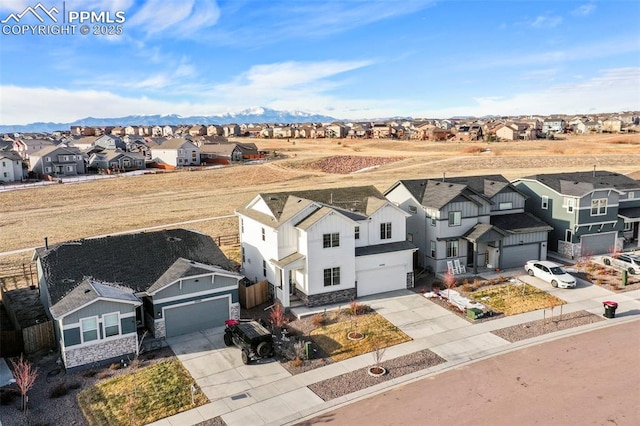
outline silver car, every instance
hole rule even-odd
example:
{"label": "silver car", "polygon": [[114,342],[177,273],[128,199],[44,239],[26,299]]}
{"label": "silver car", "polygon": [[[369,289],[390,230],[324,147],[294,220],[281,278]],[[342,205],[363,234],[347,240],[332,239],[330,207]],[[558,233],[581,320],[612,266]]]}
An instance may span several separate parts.
{"label": "silver car", "polygon": [[576,279],[564,270],[561,265],[550,261],[531,260],[525,263],[524,268],[530,276],[534,276],[549,282],[553,287],[568,288],[572,288],[576,287]]}

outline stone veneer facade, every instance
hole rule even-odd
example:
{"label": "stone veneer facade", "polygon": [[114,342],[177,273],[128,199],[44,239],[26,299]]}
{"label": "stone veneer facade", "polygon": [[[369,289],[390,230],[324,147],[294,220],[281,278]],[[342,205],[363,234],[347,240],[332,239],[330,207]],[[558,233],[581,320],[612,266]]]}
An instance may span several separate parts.
{"label": "stone veneer facade", "polygon": [[123,356],[137,352],[138,344],[138,340],[136,332],[117,339],[112,339],[105,341],[100,341],[94,344],[86,346],[78,347],[71,346],[63,349],[62,354],[65,366],[68,369],[94,363],[98,363],[107,360]]}
{"label": "stone veneer facade", "polygon": [[296,288],[295,293],[306,305],[310,307],[343,302],[350,302],[356,298],[356,288],[342,290],[331,292],[312,295],[307,295]]}

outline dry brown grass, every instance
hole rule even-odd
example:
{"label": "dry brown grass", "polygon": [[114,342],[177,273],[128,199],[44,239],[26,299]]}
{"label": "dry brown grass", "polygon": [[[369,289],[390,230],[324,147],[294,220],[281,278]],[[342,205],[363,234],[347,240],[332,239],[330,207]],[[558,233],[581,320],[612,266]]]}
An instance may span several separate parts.
{"label": "dry brown grass", "polygon": [[[233,166],[221,169],[148,175],[132,178],[116,178],[71,185],[64,184],[0,193],[0,252],[43,245],[43,239],[47,235],[50,244],[75,239],[204,218],[228,215],[245,204],[258,193],[292,190],[360,185],[375,185],[382,192],[399,179],[436,177],[445,172],[447,176],[499,173],[510,179],[537,173],[566,171],[591,170],[594,164],[599,168],[625,173],[637,172],[640,168],[640,135],[585,135],[568,137],[563,141],[535,141],[505,142],[486,144],[492,151],[492,155],[465,154],[469,147],[486,145],[482,143],[378,140],[346,140],[340,145],[330,140],[255,140],[259,149],[276,151],[285,158],[262,164]],[[401,159],[364,173],[339,175],[309,169],[308,165],[328,157],[344,155],[346,151],[351,156],[376,157],[396,157]],[[213,236],[237,234],[237,219],[232,218],[182,225]],[[22,262],[29,254],[16,260],[0,256],[0,262]],[[564,154],[551,152],[556,146],[562,146]],[[630,143],[615,143],[621,139]]]}

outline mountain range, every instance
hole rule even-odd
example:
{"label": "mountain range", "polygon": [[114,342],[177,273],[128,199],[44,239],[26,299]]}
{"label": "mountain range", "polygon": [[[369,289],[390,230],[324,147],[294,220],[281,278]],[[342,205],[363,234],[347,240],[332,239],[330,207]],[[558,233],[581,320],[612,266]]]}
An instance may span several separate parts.
{"label": "mountain range", "polygon": [[0,133],[11,133],[15,132],[22,133],[49,133],[62,130],[69,130],[71,126],[90,126],[95,127],[141,125],[193,125],[197,124],[206,125],[212,124],[275,123],[325,122],[342,121],[333,117],[297,111],[280,111],[262,107],[255,107],[236,113],[229,113],[205,116],[182,116],[174,114],[166,115],[132,115],[115,118],[101,118],[87,117],[68,123],[38,122],[22,125],[0,125]]}

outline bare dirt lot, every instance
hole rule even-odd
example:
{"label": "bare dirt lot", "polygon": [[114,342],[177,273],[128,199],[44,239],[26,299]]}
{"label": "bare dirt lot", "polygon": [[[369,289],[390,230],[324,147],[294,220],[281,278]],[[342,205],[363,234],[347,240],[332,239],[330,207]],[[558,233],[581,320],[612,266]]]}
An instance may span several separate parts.
{"label": "bare dirt lot", "polygon": [[[133,177],[108,179],[77,184],[62,184],[0,193],[0,252],[43,245],[45,235],[51,244],[64,241],[177,222],[231,214],[260,192],[266,192],[361,185],[375,185],[382,192],[399,179],[418,178],[499,173],[510,179],[537,173],[602,169],[628,174],[640,172],[640,135],[602,135],[566,136],[566,140],[550,140],[488,143],[482,142],[451,142],[401,141],[378,139],[356,140],[254,140],[258,148],[277,154],[277,159],[262,164],[238,165],[219,169],[156,174]],[[237,220],[232,218],[198,223],[187,226],[213,236],[237,234]],[[0,258],[0,266],[28,261],[31,253],[18,256]]]}

